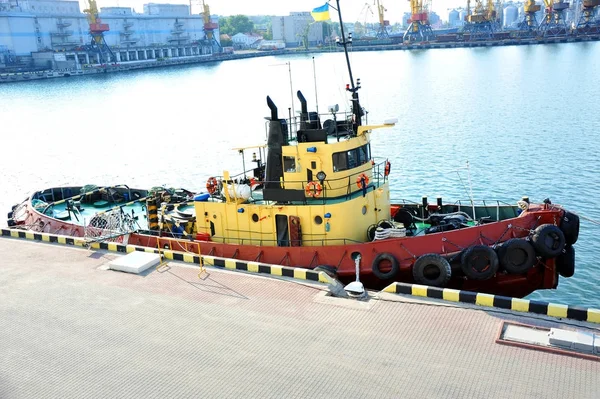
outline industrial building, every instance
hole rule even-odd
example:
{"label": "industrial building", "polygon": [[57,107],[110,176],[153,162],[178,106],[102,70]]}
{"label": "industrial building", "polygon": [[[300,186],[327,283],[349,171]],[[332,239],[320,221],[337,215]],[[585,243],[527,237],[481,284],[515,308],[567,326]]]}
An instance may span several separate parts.
{"label": "industrial building", "polygon": [[[0,0],[0,64],[18,63],[23,65],[40,62],[44,64],[50,62],[50,68],[60,67],[69,68],[101,62],[98,54],[89,51],[88,46],[91,41],[89,15],[81,12],[78,1],[60,0]],[[144,5],[144,14],[139,14],[129,7],[109,7],[101,8],[97,16],[101,20],[104,40],[113,54],[113,61],[118,62],[134,61],[209,54],[218,49],[218,25],[214,22],[208,39],[203,15],[190,15],[189,5],[148,3]],[[62,54],[58,58],[50,55],[57,52]]]}
{"label": "industrial building", "polygon": [[278,41],[283,41],[287,47],[294,47],[301,46],[305,37],[309,45],[313,46],[323,43],[324,38],[322,22],[315,22],[310,12],[292,12],[287,16],[282,16],[272,17],[272,26],[273,40]]}

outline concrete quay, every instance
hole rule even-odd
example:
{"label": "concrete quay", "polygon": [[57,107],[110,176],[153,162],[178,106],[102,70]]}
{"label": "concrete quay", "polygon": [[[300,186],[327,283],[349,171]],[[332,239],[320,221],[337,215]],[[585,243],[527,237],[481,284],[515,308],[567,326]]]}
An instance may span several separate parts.
{"label": "concrete quay", "polygon": [[391,296],[362,302],[329,297],[322,286],[211,268],[198,278],[198,268],[171,260],[168,266],[139,276],[107,270],[107,263],[121,254],[0,237],[0,398],[75,398],[94,397],[129,398],[269,397],[310,398],[600,398],[600,362],[495,343],[501,323],[506,320],[549,327],[572,328],[570,322],[454,306],[443,306],[431,301]]}

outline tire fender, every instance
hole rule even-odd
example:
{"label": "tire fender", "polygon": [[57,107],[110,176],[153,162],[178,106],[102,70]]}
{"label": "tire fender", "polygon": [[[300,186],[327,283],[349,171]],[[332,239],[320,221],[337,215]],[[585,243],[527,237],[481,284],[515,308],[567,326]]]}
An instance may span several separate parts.
{"label": "tire fender", "polygon": [[485,245],[476,245],[467,249],[463,254],[461,258],[461,268],[463,272],[469,279],[476,280],[486,280],[494,276],[498,270],[499,266],[498,256],[493,249]]}
{"label": "tire fender", "polygon": [[534,265],[536,261],[536,256],[534,247],[526,239],[513,238],[503,243],[498,250],[498,255],[500,266],[510,274],[523,274],[530,270]]}
{"label": "tire fender", "polygon": [[[399,271],[399,263],[393,255],[389,253],[379,253],[374,259],[372,263],[372,271],[375,276],[381,280],[387,280],[391,279],[397,275]],[[386,261],[390,262],[391,266],[390,270],[386,272],[382,272],[380,268],[382,261]]]}
{"label": "tire fender", "polygon": [[554,258],[560,255],[566,244],[565,236],[560,228],[551,224],[543,224],[536,228],[532,236],[531,241],[538,254],[546,258]]}
{"label": "tire fender", "polygon": [[451,267],[448,261],[438,254],[431,253],[429,254],[424,254],[417,259],[413,266],[413,277],[416,282],[429,286],[444,287],[450,279],[452,274]]}

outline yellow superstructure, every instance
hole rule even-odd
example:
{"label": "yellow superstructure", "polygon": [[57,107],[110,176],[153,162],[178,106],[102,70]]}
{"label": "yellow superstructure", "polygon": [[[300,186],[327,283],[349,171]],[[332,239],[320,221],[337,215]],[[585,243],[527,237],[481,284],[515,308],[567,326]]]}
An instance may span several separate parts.
{"label": "yellow superstructure", "polygon": [[281,161],[283,172],[276,189],[281,197],[288,200],[273,200],[261,198],[265,190],[254,190],[251,198],[243,199],[236,196],[243,185],[247,189],[248,184],[231,179],[227,170],[223,174],[220,187],[221,196],[215,195],[207,201],[195,201],[197,232],[208,233],[213,241],[240,244],[279,246],[337,245],[352,242],[366,242],[368,228],[382,220],[390,220],[390,196],[385,162],[375,164],[370,151],[370,136],[373,129],[392,125],[360,126],[356,134],[341,138],[331,134],[321,141],[291,142],[281,147]]}

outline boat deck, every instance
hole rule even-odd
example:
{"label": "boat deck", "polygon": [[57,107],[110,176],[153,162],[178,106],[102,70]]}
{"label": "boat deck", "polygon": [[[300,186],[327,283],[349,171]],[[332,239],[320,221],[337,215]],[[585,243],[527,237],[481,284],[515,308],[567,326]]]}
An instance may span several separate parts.
{"label": "boat deck", "polygon": [[141,276],[105,270],[107,263],[119,254],[2,238],[0,242],[0,312],[2,344],[0,398],[101,397],[156,398],[173,397],[292,397],[331,398],[343,397],[480,398],[599,398],[600,362],[494,343],[503,319],[568,328],[573,326],[552,321],[412,300],[399,301],[370,299],[364,302],[328,297],[322,287],[211,268],[199,280],[198,269],[175,262],[164,272],[153,271]]}

